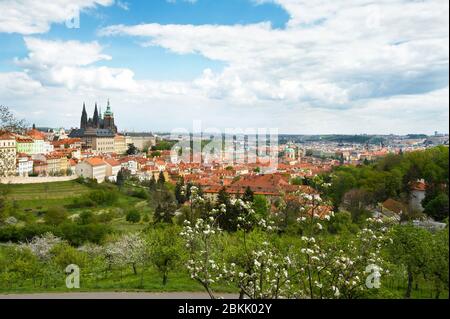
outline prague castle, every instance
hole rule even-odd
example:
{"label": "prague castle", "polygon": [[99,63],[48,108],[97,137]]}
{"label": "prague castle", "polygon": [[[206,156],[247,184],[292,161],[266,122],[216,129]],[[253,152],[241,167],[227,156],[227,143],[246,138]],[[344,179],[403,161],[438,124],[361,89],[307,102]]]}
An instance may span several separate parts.
{"label": "prague castle", "polygon": [[108,101],[106,110],[103,115],[99,110],[96,102],[93,116],[92,118],[88,118],[85,105],[83,102],[83,107],[80,124],[80,128],[72,130],[69,136],[71,138],[81,138],[85,148],[88,148],[98,152],[107,153],[115,151],[114,141],[118,130],[114,122],[114,115],[111,109],[109,99]]}
{"label": "prague castle", "polygon": [[93,117],[88,119],[85,104],[83,104],[83,109],[81,119],[80,128],[85,130],[90,129],[94,129],[109,130],[113,132],[113,133],[117,133],[117,128],[114,123],[114,115],[111,109],[110,103],[108,99],[107,108],[102,117],[101,111],[99,112],[97,107],[97,103],[95,104],[95,108]]}

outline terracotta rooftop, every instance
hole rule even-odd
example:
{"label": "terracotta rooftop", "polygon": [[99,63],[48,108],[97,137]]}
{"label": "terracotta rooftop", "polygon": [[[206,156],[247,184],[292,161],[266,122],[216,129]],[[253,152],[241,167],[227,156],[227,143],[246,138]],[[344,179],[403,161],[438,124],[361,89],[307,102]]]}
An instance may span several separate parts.
{"label": "terracotta rooftop", "polygon": [[45,138],[45,134],[35,129],[33,129],[29,131],[28,130],[27,135],[36,140],[44,140]]}
{"label": "terracotta rooftop", "polygon": [[99,166],[105,165],[105,163],[103,159],[95,157],[93,157],[85,160],[85,162],[94,167]]}
{"label": "terracotta rooftop", "polygon": [[0,130],[0,139],[3,140],[14,140],[15,138],[13,134],[8,132],[1,132]]}
{"label": "terracotta rooftop", "polygon": [[425,191],[426,189],[426,183],[422,181],[416,181],[418,182],[411,183],[411,190],[420,191]]}
{"label": "terracotta rooftop", "polygon": [[401,214],[403,211],[403,213],[407,211],[407,207],[402,203],[394,200],[392,199],[388,199],[382,204],[383,208],[384,208],[388,210],[397,214]]}
{"label": "terracotta rooftop", "polygon": [[121,163],[118,161],[114,159],[105,159],[104,162],[105,162],[111,166],[121,166]]}

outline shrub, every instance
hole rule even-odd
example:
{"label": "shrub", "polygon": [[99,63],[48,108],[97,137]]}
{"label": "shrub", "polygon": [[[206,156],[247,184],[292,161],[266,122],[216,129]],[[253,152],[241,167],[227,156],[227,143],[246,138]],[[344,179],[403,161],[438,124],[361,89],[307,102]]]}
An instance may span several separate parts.
{"label": "shrub", "polygon": [[76,197],[78,198],[74,198],[72,204],[68,205],[70,209],[71,208],[75,208],[73,209],[82,208],[95,207],[95,202],[90,199],[91,198],[81,197]]}
{"label": "shrub", "polygon": [[95,223],[97,220],[96,216],[90,211],[84,211],[79,215],[78,219],[78,223],[81,225],[85,225],[93,223]]}
{"label": "shrub", "polygon": [[143,189],[137,189],[139,190],[134,190],[131,192],[131,196],[142,199],[148,199],[149,196],[147,192]]}
{"label": "shrub", "polygon": [[139,223],[141,219],[141,215],[139,211],[135,210],[132,210],[128,212],[126,216],[126,220],[131,223]]}
{"label": "shrub", "polygon": [[99,205],[111,205],[115,203],[117,199],[117,193],[114,191],[98,190],[92,191],[94,192],[89,193],[88,198],[96,204]]}
{"label": "shrub", "polygon": [[101,244],[106,235],[112,232],[112,228],[107,225],[101,224],[95,224],[81,225],[73,223],[66,223],[59,226],[58,230],[62,238],[66,240],[73,245],[80,246],[87,242]]}
{"label": "shrub", "polygon": [[68,216],[67,211],[63,208],[57,208],[53,207],[48,209],[44,216],[45,223],[51,225],[58,225],[66,221]]}

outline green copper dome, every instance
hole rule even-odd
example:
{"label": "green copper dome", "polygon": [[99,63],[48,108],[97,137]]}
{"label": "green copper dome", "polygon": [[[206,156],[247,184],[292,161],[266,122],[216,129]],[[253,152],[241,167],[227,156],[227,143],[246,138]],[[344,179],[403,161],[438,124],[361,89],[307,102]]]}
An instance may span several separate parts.
{"label": "green copper dome", "polygon": [[114,116],[114,114],[111,110],[110,101],[108,100],[107,104],[107,108],[104,114],[104,116]]}

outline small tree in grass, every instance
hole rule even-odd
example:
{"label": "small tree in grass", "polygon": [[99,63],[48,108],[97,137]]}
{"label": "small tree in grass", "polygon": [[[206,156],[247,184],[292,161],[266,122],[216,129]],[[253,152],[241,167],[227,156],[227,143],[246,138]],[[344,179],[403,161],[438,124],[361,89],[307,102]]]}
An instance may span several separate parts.
{"label": "small tree in grass", "polygon": [[124,235],[114,242],[109,244],[106,248],[106,254],[111,260],[113,265],[121,267],[128,265],[132,267],[133,272],[136,276],[138,273],[138,267],[141,267],[143,272],[148,261],[148,257],[149,253],[146,241],[144,239],[140,234],[136,233],[129,233]]}
{"label": "small tree in grass", "polygon": [[182,247],[181,239],[178,235],[179,231],[178,227],[172,226],[166,227],[157,227],[149,234],[150,250],[151,250],[150,259],[153,264],[162,276],[162,283],[164,286],[167,284],[169,273],[177,267],[182,259],[183,250]]}

